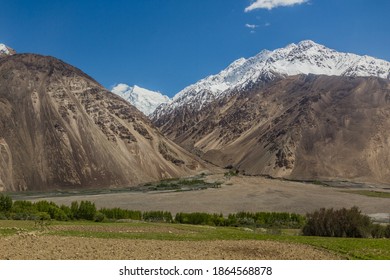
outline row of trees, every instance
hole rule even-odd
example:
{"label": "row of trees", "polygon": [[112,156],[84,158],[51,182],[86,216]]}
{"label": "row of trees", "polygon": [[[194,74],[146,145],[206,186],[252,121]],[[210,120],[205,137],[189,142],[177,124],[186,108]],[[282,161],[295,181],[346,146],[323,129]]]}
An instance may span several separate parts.
{"label": "row of trees", "polygon": [[53,202],[44,201],[39,201],[34,203],[30,201],[17,201],[13,202],[8,196],[5,200],[4,195],[0,195],[0,201],[6,200],[12,202],[7,204],[7,207],[0,207],[0,213],[2,213],[1,217],[9,219],[20,220],[49,220],[51,219],[61,221],[84,219],[82,220],[94,220],[98,212],[94,203],[89,201],[73,202],[70,207],[63,205],[59,206]]}
{"label": "row of trees", "polygon": [[174,220],[179,223],[190,224],[200,224],[218,226],[252,227],[273,228],[302,228],[305,223],[305,217],[301,215],[297,214],[281,212],[240,212],[233,214],[229,214],[226,219],[222,214],[213,214],[194,212],[196,213],[177,213]]}
{"label": "row of trees", "polygon": [[119,220],[123,219],[140,220],[151,222],[159,222],[219,226],[253,227],[272,228],[302,228],[303,235],[319,236],[364,238],[368,237],[379,238],[390,238],[390,225],[385,226],[378,224],[374,224],[368,216],[362,214],[360,210],[356,207],[349,209],[321,209],[308,214],[304,216],[297,214],[289,213],[267,212],[242,212],[230,214],[226,218],[221,214],[213,214],[197,212],[193,213],[177,213],[174,219],[170,212],[164,211],[149,211],[143,212],[139,211],[127,210],[119,208],[102,208],[98,210],[93,202],[88,201],[72,202],[70,206],[63,205],[59,206],[53,202],[43,201],[34,202],[26,201],[14,201],[8,196],[0,193],[0,219],[31,220],[56,220],[60,221],[75,220],[89,220],[99,222],[107,220]]}
{"label": "row of trees", "polygon": [[177,213],[175,217],[175,222],[185,224],[203,225],[220,226],[227,226],[226,219],[224,218],[222,214],[213,214],[197,212],[193,212],[195,213]]}
{"label": "row of trees", "polygon": [[235,214],[229,214],[228,219],[229,225],[236,226],[248,226],[252,225],[256,227],[265,227],[288,228],[302,228],[305,224],[306,220],[304,216],[298,214],[282,212],[258,212],[254,213],[248,212],[240,212]]}
{"label": "row of trees", "polygon": [[303,226],[305,219],[302,215],[286,213],[273,213],[259,212],[255,213],[245,212],[240,212],[236,214],[230,214],[227,218],[220,214],[213,214],[196,212],[194,213],[177,213],[174,219],[170,212],[164,211],[147,211],[143,212],[118,208],[102,208],[98,210],[93,202],[88,201],[72,202],[70,206],[63,205],[59,206],[53,202],[43,201],[36,202],[24,201],[14,201],[8,196],[0,194],[0,213],[3,213],[3,218],[23,220],[51,219],[60,221],[75,220],[92,220],[96,221],[130,219],[133,220],[140,220],[152,222],[164,222],[169,223],[173,222],[187,224],[219,226],[247,226],[256,227],[299,228]]}
{"label": "row of trees", "polygon": [[387,237],[385,238],[390,238],[390,225],[385,226],[378,224],[374,224],[368,216],[362,214],[360,210],[356,207],[352,207],[351,209],[344,208],[336,210],[323,208],[307,215],[307,220],[305,225],[302,230],[304,235],[315,236],[340,237],[367,238],[367,237],[380,238]]}

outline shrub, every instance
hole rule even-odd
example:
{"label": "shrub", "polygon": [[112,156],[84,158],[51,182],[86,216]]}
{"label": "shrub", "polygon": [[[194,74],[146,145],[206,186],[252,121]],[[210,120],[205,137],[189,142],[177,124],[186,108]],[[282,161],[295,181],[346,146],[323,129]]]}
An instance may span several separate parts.
{"label": "shrub", "polygon": [[35,207],[36,211],[48,213],[52,219],[60,221],[64,221],[69,220],[69,218],[67,214],[56,204],[53,202],[49,202],[44,200],[42,201],[36,202],[34,205],[34,209]]}
{"label": "shrub", "polygon": [[33,216],[33,220],[35,220],[35,226],[40,226],[42,230],[43,228],[49,224],[51,220],[51,216],[46,212],[38,212]]}
{"label": "shrub", "polygon": [[271,227],[286,228],[301,228],[305,223],[305,217],[301,215],[292,213],[280,212],[258,212],[254,213],[248,212],[237,212],[239,213],[229,215],[227,220],[227,224],[233,226],[249,226],[271,228]]}
{"label": "shrub", "polygon": [[120,219],[124,219],[141,220],[142,218],[142,213],[141,211],[137,211],[129,210],[118,208],[101,208],[100,211],[102,213],[109,219],[119,220]]}
{"label": "shrub", "polygon": [[175,221],[178,223],[186,224],[203,225],[214,225],[212,221],[212,216],[211,214],[195,212],[196,213],[177,213],[175,217]]}
{"label": "shrub", "polygon": [[232,170],[234,169],[230,170],[229,171],[224,173],[224,176],[227,177],[237,176],[239,175],[239,171],[237,170]]}
{"label": "shrub", "polygon": [[183,180],[179,180],[178,184],[181,185],[191,186],[194,185],[200,185],[207,184],[204,180],[200,179],[181,179]]}
{"label": "shrub", "polygon": [[59,221],[65,221],[69,220],[69,218],[66,214],[61,208],[57,207],[52,207],[51,209],[50,207],[49,213],[52,219]]}
{"label": "shrub", "polygon": [[303,234],[306,235],[337,237],[355,237],[359,238],[364,237],[368,237],[371,235],[372,223],[369,217],[362,214],[357,207],[353,207],[350,209],[341,208],[340,210],[328,209],[323,208],[307,215],[307,222],[303,229]]}
{"label": "shrub", "polygon": [[213,224],[216,226],[227,226],[226,219],[224,218],[222,213],[220,214],[213,214],[212,217]]}
{"label": "shrub", "polygon": [[10,215],[10,219],[13,220],[35,220],[36,216],[35,213],[29,213],[19,212],[17,213],[11,213]]}
{"label": "shrub", "polygon": [[1,194],[0,195],[0,212],[9,212],[11,210],[13,203],[12,198],[7,195]]}
{"label": "shrub", "polygon": [[171,213],[166,211],[146,211],[148,212],[143,212],[142,217],[144,221],[157,222],[172,222],[173,220]]}
{"label": "shrub", "polygon": [[76,216],[78,219],[93,220],[97,211],[96,208],[95,204],[89,201],[81,201],[79,207],[78,206],[77,216]]}
{"label": "shrub", "polygon": [[71,208],[65,205],[61,205],[60,208],[63,212],[68,218],[68,220],[73,219],[74,219],[71,209]]}
{"label": "shrub", "polygon": [[49,202],[45,200],[41,200],[43,201],[39,201],[35,203],[34,202],[35,209],[40,212],[49,212],[51,207],[58,207],[53,202]]}
{"label": "shrub", "polygon": [[381,238],[385,237],[385,229],[387,229],[383,226],[379,224],[374,224],[373,226],[372,224],[371,232],[371,236],[374,238]]}
{"label": "shrub", "polygon": [[103,222],[105,219],[106,218],[104,214],[103,213],[98,211],[99,212],[96,212],[94,219],[95,222]]}
{"label": "shrub", "polygon": [[35,208],[33,203],[29,201],[15,201],[12,206],[11,212],[16,213],[28,215],[26,214],[32,214],[38,211]]}
{"label": "shrub", "polygon": [[71,204],[70,209],[71,215],[73,219],[78,219],[79,217],[78,218],[79,205],[77,201],[73,201]]}
{"label": "shrub", "polygon": [[94,220],[95,215],[97,211],[96,208],[95,204],[89,201],[81,201],[80,204],[76,201],[75,201],[71,203],[70,211],[71,215],[74,219]]}
{"label": "shrub", "polygon": [[390,224],[388,225],[387,225],[384,231],[384,237],[389,238],[390,238]]}
{"label": "shrub", "polygon": [[51,216],[46,212],[39,212],[34,215],[34,220],[46,221],[50,221],[51,220]]}

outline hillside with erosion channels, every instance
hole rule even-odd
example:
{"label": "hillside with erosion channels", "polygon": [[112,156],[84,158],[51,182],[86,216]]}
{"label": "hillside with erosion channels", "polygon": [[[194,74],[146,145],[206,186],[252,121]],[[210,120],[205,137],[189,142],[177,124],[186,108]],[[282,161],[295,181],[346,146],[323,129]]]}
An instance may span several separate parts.
{"label": "hillside with erosion channels", "polygon": [[223,167],[229,166],[251,175],[266,175],[296,179],[330,179],[385,183],[390,181],[390,143],[387,138],[390,127],[390,80],[389,82],[390,63],[379,59],[334,51],[311,41],[304,41],[273,51],[264,51],[252,58],[238,60],[217,75],[208,77],[188,87],[175,96],[170,104],[159,107],[152,115],[154,123],[172,140],[207,160]]}
{"label": "hillside with erosion channels", "polygon": [[81,71],[55,58],[31,54],[13,54],[0,57],[0,191],[43,190],[73,188],[126,186],[142,182],[159,180],[163,178],[187,176],[205,168],[203,163],[162,135],[142,113],[121,98],[106,90],[99,84]]}

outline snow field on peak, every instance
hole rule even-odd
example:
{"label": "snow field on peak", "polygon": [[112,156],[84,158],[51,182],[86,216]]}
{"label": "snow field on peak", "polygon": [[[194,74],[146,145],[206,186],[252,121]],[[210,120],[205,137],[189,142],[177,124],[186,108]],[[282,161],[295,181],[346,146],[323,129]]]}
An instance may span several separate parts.
{"label": "snow field on peak", "polygon": [[159,92],[157,92],[142,88],[136,85],[130,86],[126,84],[120,83],[113,87],[111,90],[114,94],[116,94],[126,100],[135,107],[146,115],[150,115],[159,105],[170,102],[170,98],[168,96],[164,95]]}
{"label": "snow field on peak", "polygon": [[203,105],[224,95],[229,91],[242,88],[263,78],[268,80],[280,76],[289,76],[301,74],[305,74],[345,76],[373,76],[383,78],[390,79],[390,62],[372,57],[368,56],[360,56],[355,54],[339,52],[316,43],[310,40],[306,40],[296,44],[290,44],[283,48],[280,48],[273,51],[264,50],[249,59],[241,58],[235,61],[219,73],[215,75],[211,75],[185,88],[176,94],[169,105],[159,107],[154,114],[155,118],[171,112],[175,109],[187,104],[191,104],[191,107],[199,110]]}
{"label": "snow field on peak", "polygon": [[4,54],[9,55],[10,53],[6,45],[5,45],[1,43],[0,44],[0,54]]}

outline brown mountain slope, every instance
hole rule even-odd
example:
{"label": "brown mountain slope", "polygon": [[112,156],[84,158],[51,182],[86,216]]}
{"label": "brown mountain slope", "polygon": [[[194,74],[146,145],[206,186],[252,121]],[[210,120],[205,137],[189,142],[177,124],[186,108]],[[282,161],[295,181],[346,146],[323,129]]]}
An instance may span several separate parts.
{"label": "brown mountain slope", "polygon": [[54,58],[28,54],[10,56],[0,59],[0,190],[43,190],[57,188],[100,187],[119,186],[192,174],[205,166],[190,154],[162,136],[142,113],[119,97],[107,91],[94,80],[79,70]]}
{"label": "brown mountain slope", "polygon": [[196,152],[203,157],[221,166],[231,165],[248,174],[266,174],[274,176],[298,179],[347,179],[372,182],[390,182],[390,140],[388,132],[390,128],[390,82],[379,78],[359,78],[309,75],[288,77],[266,84],[262,84],[213,103],[198,112],[187,110],[177,111],[168,119],[160,119],[155,122],[167,136],[188,149]]}

